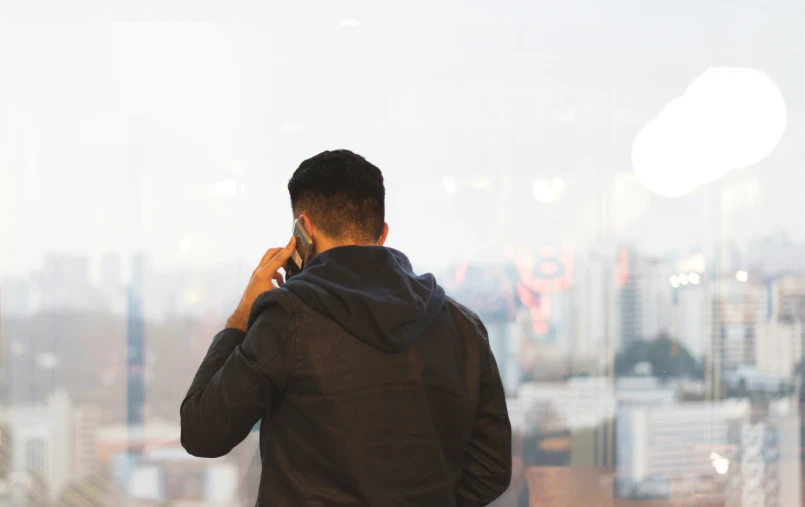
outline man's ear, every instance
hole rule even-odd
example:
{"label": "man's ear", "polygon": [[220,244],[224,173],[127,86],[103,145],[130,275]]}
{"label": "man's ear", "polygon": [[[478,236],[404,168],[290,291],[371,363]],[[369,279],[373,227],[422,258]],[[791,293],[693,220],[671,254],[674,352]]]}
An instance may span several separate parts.
{"label": "man's ear", "polygon": [[387,238],[389,231],[389,227],[388,223],[384,223],[382,233],[377,243],[378,246],[383,246]]}
{"label": "man's ear", "polygon": [[313,228],[312,223],[307,215],[303,213],[304,214],[300,214],[299,219],[305,229],[312,238],[313,236]]}

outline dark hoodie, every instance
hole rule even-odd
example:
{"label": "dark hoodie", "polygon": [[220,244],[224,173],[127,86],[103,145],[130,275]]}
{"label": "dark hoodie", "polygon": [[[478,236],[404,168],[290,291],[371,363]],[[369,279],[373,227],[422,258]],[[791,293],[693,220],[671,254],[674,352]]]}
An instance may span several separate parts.
{"label": "dark hoodie", "polygon": [[345,246],[329,250],[313,258],[304,271],[287,281],[280,289],[263,293],[253,304],[248,333],[227,328],[216,336],[181,407],[183,446],[194,456],[221,457],[242,441],[256,422],[262,419],[260,439],[263,468],[257,506],[310,506],[419,506],[486,505],[508,488],[511,462],[511,436],[502,385],[483,325],[472,312],[448,298],[431,274],[416,275],[404,254],[385,247]]}

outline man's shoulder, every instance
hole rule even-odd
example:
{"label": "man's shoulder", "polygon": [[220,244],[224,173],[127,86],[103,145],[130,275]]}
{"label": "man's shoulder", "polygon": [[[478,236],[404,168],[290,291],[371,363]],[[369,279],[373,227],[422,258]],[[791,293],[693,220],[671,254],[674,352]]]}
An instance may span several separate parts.
{"label": "man's shoulder", "polygon": [[446,295],[445,299],[445,303],[449,308],[454,318],[462,319],[469,322],[474,328],[475,326],[477,332],[483,333],[485,329],[483,324],[479,316],[475,312],[465,305]]}
{"label": "man's shoulder", "polygon": [[290,321],[298,303],[291,292],[282,287],[264,292],[257,297],[252,306],[250,314],[250,326],[263,314],[269,312],[273,312],[287,316]]}

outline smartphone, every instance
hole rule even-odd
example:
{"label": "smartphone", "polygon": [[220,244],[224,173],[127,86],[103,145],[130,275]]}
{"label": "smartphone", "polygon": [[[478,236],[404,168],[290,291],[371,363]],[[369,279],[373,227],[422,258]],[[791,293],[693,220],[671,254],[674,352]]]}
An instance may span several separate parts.
{"label": "smartphone", "polygon": [[313,242],[311,237],[300,220],[294,220],[293,231],[293,235],[296,239],[295,249],[287,263],[286,271],[288,277],[294,276],[303,270],[310,258],[313,248]]}

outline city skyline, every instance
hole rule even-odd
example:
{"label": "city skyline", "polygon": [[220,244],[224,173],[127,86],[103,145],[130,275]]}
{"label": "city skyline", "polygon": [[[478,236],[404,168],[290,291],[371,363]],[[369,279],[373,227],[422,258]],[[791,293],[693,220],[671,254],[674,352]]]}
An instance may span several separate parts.
{"label": "city skyline", "polygon": [[750,2],[524,1],[388,4],[316,1],[278,6],[264,2],[0,0],[0,166],[0,507],[149,507],[176,503],[190,507],[254,506],[262,466],[256,429],[229,456],[214,460],[194,459],[180,445],[179,405],[214,335],[224,326],[265,249],[286,244],[293,223],[286,183],[300,162],[326,149],[347,148],[364,156],[385,174],[388,245],[408,255],[416,272],[432,271],[447,293],[480,315],[503,382],[513,431],[512,487],[493,507],[536,505],[695,505],[800,507],[805,499],[805,201],[805,87],[805,7],[800,0]]}

